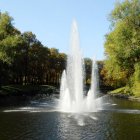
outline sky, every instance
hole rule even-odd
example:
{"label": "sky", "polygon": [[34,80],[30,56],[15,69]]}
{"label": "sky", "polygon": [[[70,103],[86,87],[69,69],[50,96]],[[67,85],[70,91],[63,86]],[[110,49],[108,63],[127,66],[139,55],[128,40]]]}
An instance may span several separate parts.
{"label": "sky", "polygon": [[83,52],[84,56],[89,58],[96,57],[97,60],[102,60],[105,58],[104,53],[104,48],[105,36],[109,31],[110,23],[108,19],[110,13],[113,9],[116,2],[116,0],[0,0],[0,11],[3,12],[7,11],[14,19],[13,23],[15,27],[19,29],[22,33],[26,31],[31,31],[36,35],[37,39],[41,41],[44,46],[51,48],[55,48],[59,49],[59,51],[64,53],[68,53],[68,50],[70,42],[71,25],[74,18],[77,22],[80,39],[80,46]]}

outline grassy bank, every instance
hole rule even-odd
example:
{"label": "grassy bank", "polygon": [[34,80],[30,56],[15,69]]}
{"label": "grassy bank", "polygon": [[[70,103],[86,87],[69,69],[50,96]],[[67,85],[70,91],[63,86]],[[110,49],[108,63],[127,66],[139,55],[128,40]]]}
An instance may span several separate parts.
{"label": "grassy bank", "polygon": [[127,86],[126,87],[122,87],[109,92],[109,95],[120,98],[128,99],[131,100],[140,101],[140,85],[138,85],[131,87],[131,88]]}
{"label": "grassy bank", "polygon": [[49,95],[54,94],[52,93],[58,94],[59,92],[57,88],[49,85],[9,85],[5,86],[2,86],[0,90],[0,96],[15,96],[13,95],[20,96],[24,95],[29,96],[39,94],[44,94]]}

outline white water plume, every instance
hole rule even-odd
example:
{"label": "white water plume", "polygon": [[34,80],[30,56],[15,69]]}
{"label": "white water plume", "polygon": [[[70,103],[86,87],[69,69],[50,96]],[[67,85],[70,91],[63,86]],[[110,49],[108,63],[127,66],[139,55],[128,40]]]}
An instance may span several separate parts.
{"label": "white water plume", "polygon": [[83,78],[84,72],[83,67],[84,69],[84,67],[82,54],[80,49],[79,40],[79,35],[77,25],[75,21],[74,21],[72,25],[72,29],[71,40],[70,49],[67,60],[67,67],[65,72],[65,69],[62,75],[60,91],[60,101],[59,106],[61,111],[66,112],[95,112],[97,109],[95,101],[95,96],[97,89],[97,81],[96,76],[97,66],[95,60],[93,60],[92,65],[92,66],[91,86],[88,92],[87,96],[84,96],[83,84],[84,76]]}

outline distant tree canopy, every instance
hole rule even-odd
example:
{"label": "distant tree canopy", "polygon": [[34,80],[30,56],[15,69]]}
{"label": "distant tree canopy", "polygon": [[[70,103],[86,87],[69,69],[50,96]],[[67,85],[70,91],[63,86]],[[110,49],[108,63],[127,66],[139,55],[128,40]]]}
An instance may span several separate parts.
{"label": "distant tree canopy", "polygon": [[13,19],[14,18],[10,17],[8,13],[0,13],[0,84],[53,84],[58,84],[59,82],[60,76],[62,72],[65,67],[66,59],[66,54],[62,53],[58,53],[60,52],[56,49],[54,48],[49,49],[48,47],[42,45],[42,44],[36,37],[36,35],[31,32],[26,32],[22,33],[12,25],[14,24],[12,23]]}
{"label": "distant tree canopy", "polygon": [[[110,15],[111,27],[111,32],[106,35],[105,48],[106,60],[104,66],[104,70],[103,68],[102,73],[104,76],[104,80],[107,85],[110,85],[114,87],[120,87],[126,85],[131,81],[132,81],[134,74],[136,71],[136,67],[138,67],[140,60],[140,1],[138,0],[125,0],[124,2],[116,4],[114,9],[111,13]],[[140,73],[139,69],[137,72]]]}
{"label": "distant tree canopy", "polygon": [[[8,15],[10,14],[6,13],[0,13],[0,85],[13,84],[42,84],[59,85],[60,80],[62,72],[65,69],[66,65],[66,58],[67,58],[66,54],[62,53],[60,53],[58,49],[54,48],[49,48],[43,45],[36,37],[36,35],[31,32],[27,32],[21,33],[18,29],[14,27],[13,22],[13,18]],[[92,63],[90,59],[88,58],[84,58],[85,64],[85,69],[86,75],[85,82],[86,84],[90,84],[91,67]]]}

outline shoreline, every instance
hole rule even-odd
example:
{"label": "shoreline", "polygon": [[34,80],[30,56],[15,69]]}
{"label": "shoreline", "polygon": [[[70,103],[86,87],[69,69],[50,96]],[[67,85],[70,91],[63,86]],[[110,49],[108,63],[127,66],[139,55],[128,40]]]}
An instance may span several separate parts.
{"label": "shoreline", "polygon": [[140,102],[140,97],[137,97],[124,94],[119,94],[121,93],[117,94],[113,94],[109,93],[107,94],[110,95],[110,96],[122,99],[133,101]]}
{"label": "shoreline", "polygon": [[[8,86],[3,86],[0,91],[0,106],[3,105],[10,104],[8,105],[15,103],[13,104],[20,103],[27,101],[27,102],[31,99],[39,99],[49,97],[54,94],[59,94],[59,88],[55,87],[56,86],[46,85],[25,85],[27,86],[19,85],[6,85]],[[113,93],[107,92],[108,95],[114,97],[126,100],[129,100],[135,102],[140,102],[140,97],[132,96],[131,96],[127,94],[117,93]]]}
{"label": "shoreline", "polygon": [[0,106],[14,105],[19,104],[30,101],[32,99],[36,100],[38,99],[50,97],[54,94],[59,94],[59,91],[57,87],[49,85],[24,85],[26,86],[20,85],[6,85],[8,86],[3,86],[0,90]]}

